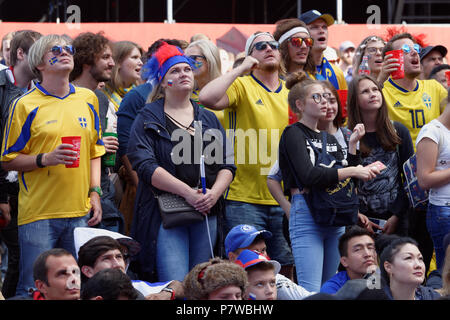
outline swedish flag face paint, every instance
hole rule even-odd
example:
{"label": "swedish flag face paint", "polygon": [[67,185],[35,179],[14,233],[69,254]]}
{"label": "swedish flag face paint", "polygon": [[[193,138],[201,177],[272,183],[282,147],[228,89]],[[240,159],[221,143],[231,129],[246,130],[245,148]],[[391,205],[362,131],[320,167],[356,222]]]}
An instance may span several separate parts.
{"label": "swedish flag face paint", "polygon": [[50,59],[49,60],[50,65],[53,65],[58,62],[58,60],[56,56],[54,57],[53,57]]}

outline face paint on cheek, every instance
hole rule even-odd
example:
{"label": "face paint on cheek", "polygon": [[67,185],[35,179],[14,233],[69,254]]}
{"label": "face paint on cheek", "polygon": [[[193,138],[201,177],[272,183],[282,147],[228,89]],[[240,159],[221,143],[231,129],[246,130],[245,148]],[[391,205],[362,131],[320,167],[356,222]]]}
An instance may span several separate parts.
{"label": "face paint on cheek", "polygon": [[249,300],[256,300],[256,295],[253,293],[249,293]]}
{"label": "face paint on cheek", "polygon": [[173,80],[169,79],[168,82],[168,87],[172,87],[173,83]]}
{"label": "face paint on cheek", "polygon": [[66,288],[70,290],[77,289],[79,290],[81,286],[80,276],[80,272],[79,268],[75,267],[69,267],[67,271],[67,272],[70,276],[68,278],[66,282]]}
{"label": "face paint on cheek", "polygon": [[53,57],[50,59],[49,60],[50,65],[54,65],[57,61],[58,63],[58,61],[57,57]]}

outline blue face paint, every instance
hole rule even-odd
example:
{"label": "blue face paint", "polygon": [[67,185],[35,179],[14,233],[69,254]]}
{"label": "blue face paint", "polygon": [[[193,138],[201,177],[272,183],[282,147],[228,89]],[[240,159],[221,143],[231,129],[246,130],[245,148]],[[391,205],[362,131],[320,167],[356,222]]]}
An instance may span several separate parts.
{"label": "blue face paint", "polygon": [[58,61],[57,57],[53,57],[50,59],[49,60],[50,65],[53,65],[58,62]]}

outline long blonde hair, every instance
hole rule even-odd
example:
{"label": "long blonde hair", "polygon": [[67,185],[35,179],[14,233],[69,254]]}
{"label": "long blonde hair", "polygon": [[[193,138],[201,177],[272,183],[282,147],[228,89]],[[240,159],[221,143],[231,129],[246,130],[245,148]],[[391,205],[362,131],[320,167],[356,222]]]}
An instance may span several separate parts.
{"label": "long blonde hair", "polygon": [[196,47],[200,49],[201,53],[205,56],[207,64],[209,76],[209,81],[213,80],[217,78],[222,75],[221,70],[221,62],[219,50],[211,41],[207,40],[198,40],[189,44],[187,48]]}

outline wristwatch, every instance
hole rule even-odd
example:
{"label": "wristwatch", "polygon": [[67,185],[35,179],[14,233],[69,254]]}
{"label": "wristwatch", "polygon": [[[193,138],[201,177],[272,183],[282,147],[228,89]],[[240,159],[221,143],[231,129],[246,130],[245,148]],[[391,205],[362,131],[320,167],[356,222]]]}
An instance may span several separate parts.
{"label": "wristwatch", "polygon": [[166,287],[161,290],[162,291],[163,291],[171,293],[171,297],[170,300],[174,300],[175,298],[175,292],[172,288]]}
{"label": "wristwatch", "polygon": [[101,197],[103,194],[101,187],[97,186],[93,187],[92,186],[89,190],[88,195],[93,192],[95,192]]}

